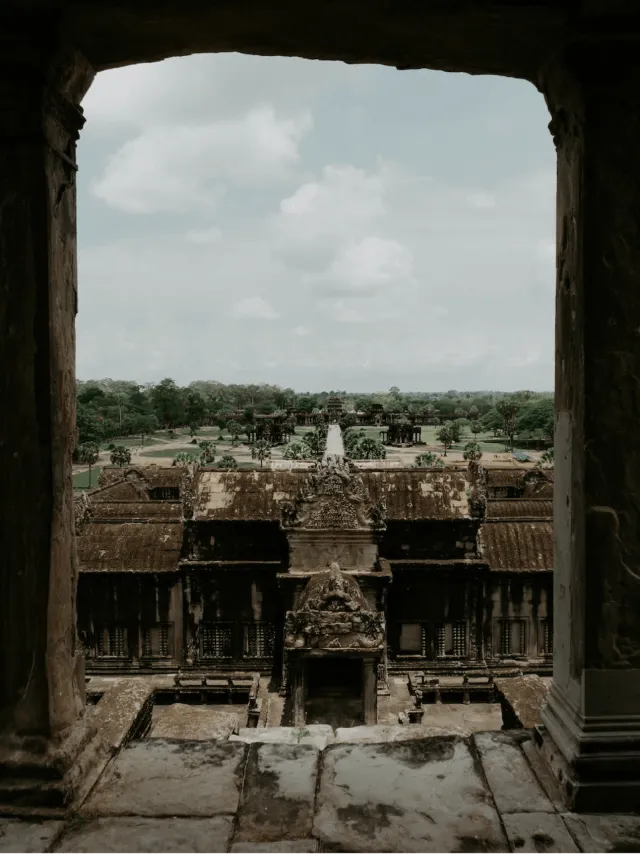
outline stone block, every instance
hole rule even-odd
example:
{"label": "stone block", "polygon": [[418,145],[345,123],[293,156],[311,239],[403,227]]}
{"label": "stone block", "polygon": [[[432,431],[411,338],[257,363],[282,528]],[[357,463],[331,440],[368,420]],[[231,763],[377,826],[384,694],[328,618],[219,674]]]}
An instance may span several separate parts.
{"label": "stone block", "polygon": [[243,744],[226,742],[181,742],[152,739],[134,743],[120,753],[108,767],[82,809],[83,814],[93,816],[137,815],[142,816],[209,816],[235,813],[237,809],[247,747]]}
{"label": "stone block", "polygon": [[554,812],[554,807],[540,786],[521,749],[518,738],[501,732],[475,734],[473,738],[480,755],[483,768],[497,807],[501,814],[533,812],[533,813]]}
{"label": "stone block", "polygon": [[152,729],[149,737],[178,740],[227,740],[230,735],[239,733],[239,719],[236,714],[210,709],[205,706],[196,706],[177,703],[171,705],[164,711]]}
{"label": "stone block", "polygon": [[522,742],[521,747],[530,766],[542,789],[553,805],[556,810],[561,813],[566,810],[566,802],[563,796],[558,780],[552,775],[549,767],[545,762],[542,754],[534,740]]}
{"label": "stone block", "polygon": [[97,727],[102,740],[112,752],[116,752],[127,740],[131,731],[136,725],[140,717],[148,712],[150,720],[152,697],[154,690],[153,679],[123,679],[111,684],[107,689],[97,705],[92,709],[92,719]]}
{"label": "stone block", "polygon": [[310,745],[322,750],[328,745],[334,743],[334,731],[331,726],[322,724],[310,725],[302,727],[278,727],[240,728],[238,735],[231,736],[229,740],[248,743],[268,743],[301,744]]}
{"label": "stone block", "polygon": [[41,852],[49,848],[52,841],[63,827],[63,821],[31,821],[19,819],[0,819],[0,853],[5,854],[23,852],[27,854],[34,852]]}
{"label": "stone block", "polygon": [[506,850],[506,844],[496,809],[467,741],[454,737],[396,743],[376,744],[335,744],[324,752],[313,832],[325,850],[411,852],[498,851]]}
{"label": "stone block", "polygon": [[336,729],[335,743],[377,743],[403,741],[420,740],[427,738],[453,735],[463,737],[471,736],[471,730],[466,730],[461,727],[434,727],[418,725],[398,725],[379,725],[348,727]]}
{"label": "stone block", "polygon": [[319,754],[317,748],[307,745],[279,744],[257,744],[251,746],[246,766],[243,790],[238,817],[236,839],[248,841],[271,841],[302,838],[311,836]]}
{"label": "stone block", "polygon": [[512,851],[524,854],[535,854],[535,852],[563,852],[563,854],[572,854],[580,851],[559,814],[547,813],[530,813],[510,813],[502,816],[503,822]]}
{"label": "stone block", "polygon": [[250,854],[262,852],[266,854],[303,854],[317,852],[319,849],[317,841],[313,839],[304,839],[302,840],[279,840],[271,842],[241,842],[235,843],[230,847],[231,854]]}
{"label": "stone block", "polygon": [[225,815],[207,819],[189,818],[167,818],[163,819],[131,817],[103,818],[78,823],[67,831],[54,848],[54,852],[76,852],[84,854],[122,852],[122,854],[144,852],[192,852],[196,854],[211,852],[227,852],[233,829],[233,819]]}
{"label": "stone block", "polygon": [[640,851],[640,815],[591,815],[564,814],[563,818],[568,829],[576,840],[582,851],[587,853],[594,852],[635,852]]}
{"label": "stone block", "polygon": [[546,704],[552,680],[532,674],[526,674],[521,676],[508,678],[497,678],[494,683],[497,693],[505,707],[506,713],[505,727],[509,729],[509,721],[513,725],[529,729],[541,724],[540,711]]}

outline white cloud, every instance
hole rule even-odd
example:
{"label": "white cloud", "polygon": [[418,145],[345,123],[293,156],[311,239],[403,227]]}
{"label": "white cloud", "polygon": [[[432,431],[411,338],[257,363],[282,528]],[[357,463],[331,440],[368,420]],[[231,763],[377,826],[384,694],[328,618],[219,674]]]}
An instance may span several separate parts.
{"label": "white cloud", "polygon": [[304,183],[291,197],[282,200],[280,210],[286,222],[291,225],[303,223],[305,228],[311,231],[334,232],[341,229],[344,224],[354,220],[372,218],[385,212],[382,197],[384,189],[383,175],[380,173],[369,175],[363,170],[350,165],[329,165],[324,167],[321,180]]}
{"label": "white cloud", "polygon": [[257,296],[244,298],[234,305],[230,312],[232,317],[239,318],[252,318],[272,320],[276,319],[280,316],[266,301]]}
{"label": "white cloud", "polygon": [[226,181],[248,188],[283,179],[298,160],[300,141],[312,124],[310,112],[304,111],[292,118],[277,117],[272,106],[251,110],[242,119],[231,119],[205,125],[152,127],[125,143],[109,158],[102,176],[92,187],[94,194],[111,206],[129,213],[186,212],[198,206],[215,204]]}
{"label": "white cloud", "polygon": [[405,246],[395,240],[370,236],[358,241],[352,241],[339,250],[327,270],[321,273],[308,277],[309,281],[328,294],[344,295],[354,297],[371,297],[382,289],[397,292],[400,287],[413,281],[413,261],[411,253]]}
{"label": "white cloud", "polygon": [[151,127],[202,122],[203,115],[215,120],[242,117],[247,111],[276,99],[281,108],[297,110],[315,96],[334,89],[337,82],[343,91],[364,92],[373,83],[377,69],[371,66],[352,66],[345,76],[345,66],[338,62],[317,61],[226,53],[172,58],[161,62],[140,64],[99,73],[82,104],[87,120],[85,134],[106,135],[133,129],[146,130]]}
{"label": "white cloud", "polygon": [[484,192],[475,192],[469,194],[467,197],[468,204],[472,207],[482,209],[495,207],[496,203],[495,195]]}
{"label": "white cloud", "polygon": [[222,236],[222,231],[217,227],[214,226],[207,229],[186,231],[185,238],[188,242],[194,243],[205,244],[215,243],[220,240]]}
{"label": "white cloud", "polygon": [[[414,118],[434,87],[435,75],[287,59],[217,55],[185,58],[101,74],[85,102],[88,124],[81,138],[78,369],[80,377],[111,375],[153,380],[172,375],[182,383],[204,375],[227,382],[277,382],[301,388],[354,388],[549,387],[553,379],[554,153],[550,138],[546,157],[535,158],[525,104],[507,139],[485,132],[482,121],[473,135],[462,110],[442,115],[455,146],[438,142],[436,133],[420,137]],[[483,81],[470,81],[467,102],[480,115]],[[490,164],[511,158],[511,170],[503,176]],[[519,81],[503,81],[516,92],[532,87]],[[486,101],[499,119],[489,80]],[[464,83],[458,75],[437,77],[454,81],[459,94]],[[134,217],[119,218],[113,210],[140,212]],[[434,128],[438,126],[440,105],[433,100]],[[97,186],[99,196],[89,197],[89,186]],[[514,152],[525,152],[519,165]]]}

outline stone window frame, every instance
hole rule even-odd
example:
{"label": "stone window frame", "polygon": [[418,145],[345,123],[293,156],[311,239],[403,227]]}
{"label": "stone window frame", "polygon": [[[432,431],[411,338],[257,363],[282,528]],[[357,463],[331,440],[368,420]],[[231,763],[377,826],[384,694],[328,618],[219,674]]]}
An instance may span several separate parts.
{"label": "stone window frame", "polygon": [[[526,658],[531,629],[529,619],[522,617],[513,617],[509,616],[497,619],[498,627],[498,657],[503,658]],[[515,652],[510,651],[512,635],[512,623],[519,623],[521,627],[520,642],[520,652]],[[505,651],[505,647],[509,647],[509,651]],[[505,634],[505,627],[509,628]]]}

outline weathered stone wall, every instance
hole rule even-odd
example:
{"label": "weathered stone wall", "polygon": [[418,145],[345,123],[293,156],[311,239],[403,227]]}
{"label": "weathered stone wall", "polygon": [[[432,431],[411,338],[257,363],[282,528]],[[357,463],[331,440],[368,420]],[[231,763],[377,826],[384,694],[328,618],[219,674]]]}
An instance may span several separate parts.
{"label": "weathered stone wall", "polygon": [[502,620],[523,620],[525,625],[525,655],[531,659],[540,659],[544,657],[544,632],[543,621],[552,619],[552,591],[553,581],[550,573],[508,575],[500,576],[494,572],[485,581],[485,591],[483,607],[483,631],[486,660],[499,660],[501,656],[500,642]]}
{"label": "weathered stone wall", "polygon": [[[29,17],[6,21],[0,27],[3,52],[0,123],[3,142],[0,158],[0,352],[3,366],[0,379],[2,506],[0,540],[4,545],[0,576],[0,730],[47,735],[64,729],[76,719],[83,705],[75,658],[75,590],[76,564],[74,548],[71,454],[75,439],[75,348],[74,323],[76,304],[75,140],[84,119],[75,104],[89,85],[93,73],[78,55],[58,51],[55,26],[47,30],[44,19],[36,29]],[[17,56],[16,45],[24,46]]]}

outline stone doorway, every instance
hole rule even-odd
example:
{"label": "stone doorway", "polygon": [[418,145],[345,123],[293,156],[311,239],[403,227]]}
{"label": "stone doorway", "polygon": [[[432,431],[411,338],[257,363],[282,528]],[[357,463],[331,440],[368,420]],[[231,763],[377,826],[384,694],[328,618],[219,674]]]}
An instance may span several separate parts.
{"label": "stone doorway", "polygon": [[337,657],[311,658],[306,662],[306,676],[307,692],[305,716],[307,724],[327,724],[335,728],[355,726],[364,724],[364,677],[363,662],[361,658]]}

